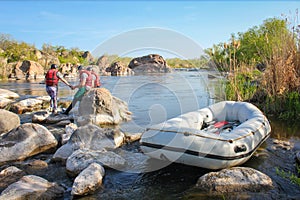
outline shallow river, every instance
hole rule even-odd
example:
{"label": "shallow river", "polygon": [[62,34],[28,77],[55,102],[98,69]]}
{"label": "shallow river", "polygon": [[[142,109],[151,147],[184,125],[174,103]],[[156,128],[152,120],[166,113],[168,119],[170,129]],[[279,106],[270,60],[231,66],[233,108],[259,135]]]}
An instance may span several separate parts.
{"label": "shallow river", "polygon": [[[186,112],[205,107],[213,103],[226,99],[224,93],[224,87],[219,78],[208,78],[207,72],[203,71],[192,72],[174,72],[169,74],[159,75],[143,75],[119,77],[101,77],[102,86],[108,89],[115,96],[127,102],[130,110],[133,114],[133,119],[129,122],[121,125],[121,129],[126,132],[139,132],[149,125],[161,122]],[[198,178],[210,170],[176,164],[172,164],[161,169],[145,173],[123,172],[115,170],[107,170],[102,187],[96,194],[80,198],[83,199],[183,199],[232,198],[228,196],[212,196],[208,194],[203,194],[191,189],[195,184]],[[284,140],[288,140],[299,146],[300,127],[296,125],[295,126],[273,119],[271,120],[272,131],[271,138],[267,140],[256,153],[244,166],[249,166],[259,170],[267,174],[275,181],[278,188],[273,193],[279,194],[284,198],[300,198],[300,191],[299,186],[293,184],[289,181],[278,176],[275,172],[275,168],[282,166],[293,172],[295,171],[293,156],[288,152],[279,152],[267,151],[273,146],[272,138],[276,138]],[[8,89],[17,93],[23,98],[30,96],[40,96],[47,95],[45,91],[45,85],[40,84],[41,80],[34,81],[12,81],[0,82],[0,88]],[[72,182],[66,175],[63,167],[58,164],[51,164],[53,170],[41,171],[36,174],[45,177],[50,181],[55,181],[70,189]],[[62,99],[70,99],[76,93],[61,83],[59,90],[59,97]],[[136,145],[122,147],[130,151],[137,151]],[[246,197],[257,198],[264,198],[264,196],[253,194],[246,194]],[[69,193],[66,193],[64,199],[70,199]],[[68,80],[74,84],[76,80]]]}

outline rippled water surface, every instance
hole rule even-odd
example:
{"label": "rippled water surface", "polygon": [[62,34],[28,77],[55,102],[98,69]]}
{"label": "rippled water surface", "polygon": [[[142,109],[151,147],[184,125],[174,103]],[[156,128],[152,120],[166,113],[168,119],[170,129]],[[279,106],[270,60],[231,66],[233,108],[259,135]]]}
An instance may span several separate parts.
{"label": "rippled water surface", "polygon": [[[186,112],[205,107],[208,105],[221,100],[225,100],[224,87],[221,80],[217,78],[208,78],[206,70],[196,72],[174,72],[169,74],[141,75],[121,77],[101,77],[102,86],[106,88],[115,96],[127,102],[129,109],[133,114],[132,121],[121,125],[122,131],[133,132],[139,132],[149,125],[161,122]],[[215,197],[189,190],[195,185],[198,178],[210,170],[178,164],[171,164],[162,169],[146,173],[121,172],[113,169],[107,169],[102,188],[95,194],[80,199],[201,199],[214,198],[219,199],[222,197]],[[282,193],[284,198],[290,193],[293,197],[299,194],[299,187],[282,180],[275,173],[275,167],[281,166],[285,161],[288,169],[293,169],[294,160],[284,161],[281,154],[271,153],[266,149],[271,146],[272,142],[268,139],[257,152],[245,165],[258,169],[266,173],[274,179],[281,189],[277,192]],[[9,81],[0,83],[0,87],[6,89],[16,92],[23,98],[30,96],[41,96],[46,95],[44,84],[40,84],[41,80],[31,81],[33,82],[21,81]],[[272,133],[270,138],[276,138],[295,141],[299,144],[300,126],[291,127],[288,123],[271,119]],[[50,181],[56,181],[65,185],[70,189],[72,182],[66,175],[63,167],[58,167],[54,165],[49,165],[54,169],[50,172],[45,172],[45,176]],[[70,89],[61,83],[59,89],[59,97],[71,100],[75,92]],[[122,147],[125,151],[139,151],[136,143],[135,145]],[[73,84],[77,81],[71,78],[70,82]],[[67,199],[71,197],[67,193],[64,198]]]}

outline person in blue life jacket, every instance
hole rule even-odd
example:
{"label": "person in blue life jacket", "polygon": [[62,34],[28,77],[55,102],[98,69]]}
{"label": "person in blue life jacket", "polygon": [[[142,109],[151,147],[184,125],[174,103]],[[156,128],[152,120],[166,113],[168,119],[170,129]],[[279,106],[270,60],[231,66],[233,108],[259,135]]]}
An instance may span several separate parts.
{"label": "person in blue life jacket", "polygon": [[95,80],[93,80],[92,71],[91,73],[91,68],[87,68],[86,71],[83,66],[79,65],[77,69],[78,69],[79,77],[79,84],[74,86],[72,86],[72,89],[78,88],[78,90],[74,96],[74,97],[71,104],[69,106],[62,114],[68,115],[69,113],[79,100],[80,102],[82,98],[87,91],[94,87]]}
{"label": "person in blue life jacket", "polygon": [[70,84],[64,79],[63,74],[60,73],[57,68],[58,68],[57,65],[53,64],[52,64],[50,68],[50,70],[48,70],[45,76],[46,91],[50,97],[50,111],[52,111],[52,114],[57,114],[57,106],[58,88],[58,83],[60,79],[63,83],[64,83],[71,88],[72,88],[72,85]]}

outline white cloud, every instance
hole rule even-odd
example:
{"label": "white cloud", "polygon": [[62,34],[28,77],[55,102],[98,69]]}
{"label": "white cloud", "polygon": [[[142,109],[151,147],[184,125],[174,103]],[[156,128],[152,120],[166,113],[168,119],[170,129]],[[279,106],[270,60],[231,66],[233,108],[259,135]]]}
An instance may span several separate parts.
{"label": "white cloud", "polygon": [[40,11],[39,13],[40,17],[52,20],[57,20],[62,18],[63,16],[60,14],[50,12],[46,11]]}

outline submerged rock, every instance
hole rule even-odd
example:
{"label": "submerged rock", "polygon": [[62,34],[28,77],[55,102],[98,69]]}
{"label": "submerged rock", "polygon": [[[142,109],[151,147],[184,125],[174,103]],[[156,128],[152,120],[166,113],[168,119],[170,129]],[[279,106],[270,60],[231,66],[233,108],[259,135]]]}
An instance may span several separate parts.
{"label": "submerged rock", "polygon": [[8,162],[15,161],[23,160],[28,157],[32,156],[50,149],[57,146],[57,141],[53,135],[48,129],[41,125],[37,124],[30,123],[26,123],[9,132],[5,134],[0,137],[0,165]]}
{"label": "submerged rock", "polygon": [[235,192],[262,192],[267,191],[274,188],[273,183],[271,178],[261,172],[251,168],[243,167],[232,167],[234,168],[224,169],[218,172],[211,172],[200,177],[197,182],[196,187],[197,188],[203,191],[210,192],[224,193]]}
{"label": "submerged rock", "polygon": [[0,135],[1,135],[8,132],[17,127],[20,126],[20,119],[18,115],[14,113],[10,112],[6,110],[0,109]]}
{"label": "submerged rock", "polygon": [[74,195],[84,195],[91,194],[97,190],[101,185],[102,184],[102,180],[105,174],[105,172],[104,168],[100,165],[96,163],[92,163],[86,168],[75,178],[72,188],[71,194]]}
{"label": "submerged rock", "polygon": [[28,176],[23,176],[19,181],[12,184],[7,187],[1,194],[0,199],[3,200],[16,199],[20,200],[35,199],[54,199],[58,198],[62,196],[64,192],[64,189],[57,184],[55,183],[48,182],[47,180],[37,176],[33,175],[26,175]]}

